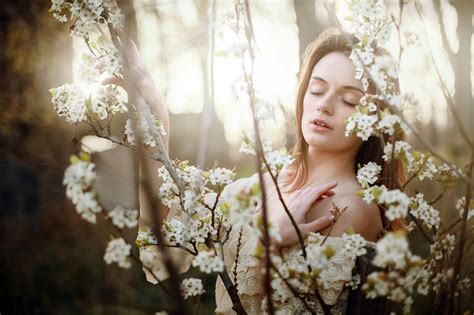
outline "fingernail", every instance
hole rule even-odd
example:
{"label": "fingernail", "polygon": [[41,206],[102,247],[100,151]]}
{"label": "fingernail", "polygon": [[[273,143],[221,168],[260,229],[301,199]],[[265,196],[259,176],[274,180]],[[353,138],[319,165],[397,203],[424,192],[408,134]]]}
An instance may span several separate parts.
{"label": "fingernail", "polygon": [[334,215],[330,214],[332,215],[328,215],[327,218],[327,219],[333,221],[331,222],[335,222],[335,218]]}

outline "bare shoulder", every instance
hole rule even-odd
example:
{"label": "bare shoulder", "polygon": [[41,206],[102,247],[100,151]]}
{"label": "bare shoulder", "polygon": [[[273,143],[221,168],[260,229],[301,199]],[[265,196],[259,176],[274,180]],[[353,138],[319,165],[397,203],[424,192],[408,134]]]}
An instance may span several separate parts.
{"label": "bare shoulder", "polygon": [[379,209],[375,203],[369,204],[364,201],[358,196],[356,195],[356,191],[352,191],[340,195],[335,205],[342,209],[346,208],[334,225],[330,235],[338,236],[342,235],[347,229],[352,228],[357,233],[362,235],[367,241],[376,241],[379,234],[382,228],[382,222]]}

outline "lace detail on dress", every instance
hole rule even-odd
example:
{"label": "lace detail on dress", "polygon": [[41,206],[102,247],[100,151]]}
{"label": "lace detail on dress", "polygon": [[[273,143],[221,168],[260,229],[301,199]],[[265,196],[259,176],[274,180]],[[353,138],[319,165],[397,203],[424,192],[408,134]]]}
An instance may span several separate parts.
{"label": "lace detail on dress", "polygon": [[[352,280],[353,273],[353,269],[355,265],[355,258],[343,249],[346,242],[342,237],[323,236],[317,233],[312,233],[312,236],[305,240],[306,245],[320,246],[325,241],[322,247],[330,246],[334,251],[334,255],[328,260],[327,264],[319,276],[323,287],[319,289],[320,296],[326,305],[330,307],[331,314],[345,314],[349,292],[349,289],[346,284]],[[278,310],[277,314],[292,314],[296,313],[300,314],[310,313],[307,308],[299,298],[292,297],[282,300],[276,305]],[[283,257],[288,266],[299,266],[306,269],[304,259],[301,254],[300,245],[298,244],[283,250]],[[318,314],[324,314],[323,308],[315,296],[311,295],[305,299],[311,309]]]}

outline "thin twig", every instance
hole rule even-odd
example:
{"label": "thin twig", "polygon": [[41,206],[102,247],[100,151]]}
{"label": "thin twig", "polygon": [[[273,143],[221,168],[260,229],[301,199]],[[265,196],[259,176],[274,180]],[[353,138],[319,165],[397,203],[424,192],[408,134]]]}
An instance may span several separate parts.
{"label": "thin twig", "polygon": [[[271,265],[270,250],[270,241],[268,221],[268,214],[266,204],[266,192],[263,174],[260,166],[260,162],[264,153],[263,147],[261,142],[258,119],[256,113],[254,101],[255,97],[252,76],[253,78],[254,54],[252,47],[252,40],[254,37],[252,22],[248,0],[244,0],[244,4],[243,8],[245,16],[244,23],[245,27],[245,31],[250,57],[250,75],[248,76],[246,70],[244,73],[247,84],[247,91],[250,101],[250,107],[252,112],[253,122],[256,137],[257,147],[256,153],[257,155],[257,166],[258,174],[262,197],[262,212],[264,232],[265,260],[265,278],[264,285],[268,303],[268,312],[270,315],[274,314],[274,309],[272,303],[272,294],[270,269]],[[238,5],[236,5],[236,10],[238,14]]]}

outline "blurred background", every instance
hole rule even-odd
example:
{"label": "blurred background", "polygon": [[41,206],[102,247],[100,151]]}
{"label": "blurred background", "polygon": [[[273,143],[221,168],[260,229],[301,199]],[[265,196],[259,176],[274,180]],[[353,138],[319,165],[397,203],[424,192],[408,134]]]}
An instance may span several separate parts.
{"label": "blurred background", "polygon": [[[151,314],[167,306],[166,295],[156,286],[147,283],[139,265],[124,271],[115,266],[107,266],[103,260],[105,245],[114,231],[108,224],[92,225],[80,219],[65,196],[62,178],[70,155],[78,153],[78,147],[71,139],[86,136],[88,130],[82,126],[75,128],[59,118],[53,110],[48,89],[76,80],[79,57],[85,48],[82,43],[70,37],[68,25],[58,23],[48,12],[50,1],[2,1],[0,8],[0,238],[2,280],[0,292],[0,314]],[[251,129],[250,111],[247,104],[234,96],[231,86],[241,75],[238,59],[218,53],[225,45],[226,33],[216,32],[214,64],[214,100],[210,98],[209,61],[211,14],[213,6],[217,16],[224,12],[233,12],[233,0],[154,0],[118,1],[126,16],[128,31],[136,41],[166,101],[171,117],[170,156],[207,168],[212,167],[215,161],[228,168],[236,167],[239,178],[255,173],[255,159],[239,152],[243,132]],[[400,84],[403,93],[412,93],[417,100],[405,115],[437,151],[461,168],[468,162],[469,153],[449,110],[438,81],[434,65],[439,69],[443,82],[452,96],[464,126],[471,138],[474,134],[474,121],[472,97],[474,50],[473,44],[474,3],[470,1],[425,0],[408,3],[404,6],[400,31],[394,29],[391,40],[386,47],[393,56],[399,56],[400,42],[405,48],[400,60]],[[281,0],[250,1],[258,52],[255,69],[255,84],[264,99],[276,107],[275,121],[266,130],[276,147],[292,148],[296,84],[303,50],[321,31],[335,24],[326,8],[334,12],[343,26],[347,27],[345,1]],[[101,153],[94,157],[106,169],[111,160],[115,166],[129,165],[128,157],[118,149],[110,149],[92,141]],[[130,172],[125,167],[123,172],[114,175],[116,191],[125,191],[121,198],[135,198]],[[206,290],[197,313],[212,313],[215,307],[213,292],[214,276],[206,280]],[[458,212],[453,209],[453,199],[445,198],[436,204],[444,220],[451,222]],[[435,196],[440,189],[433,181],[414,184],[428,199]],[[398,22],[400,13],[399,1],[388,1],[388,11]],[[412,241],[415,252],[426,254],[428,249],[417,245],[417,235]],[[458,197],[463,191],[457,186],[448,197]],[[408,141],[417,149],[424,150],[414,138]],[[126,235],[132,244],[136,233],[135,229]]]}

